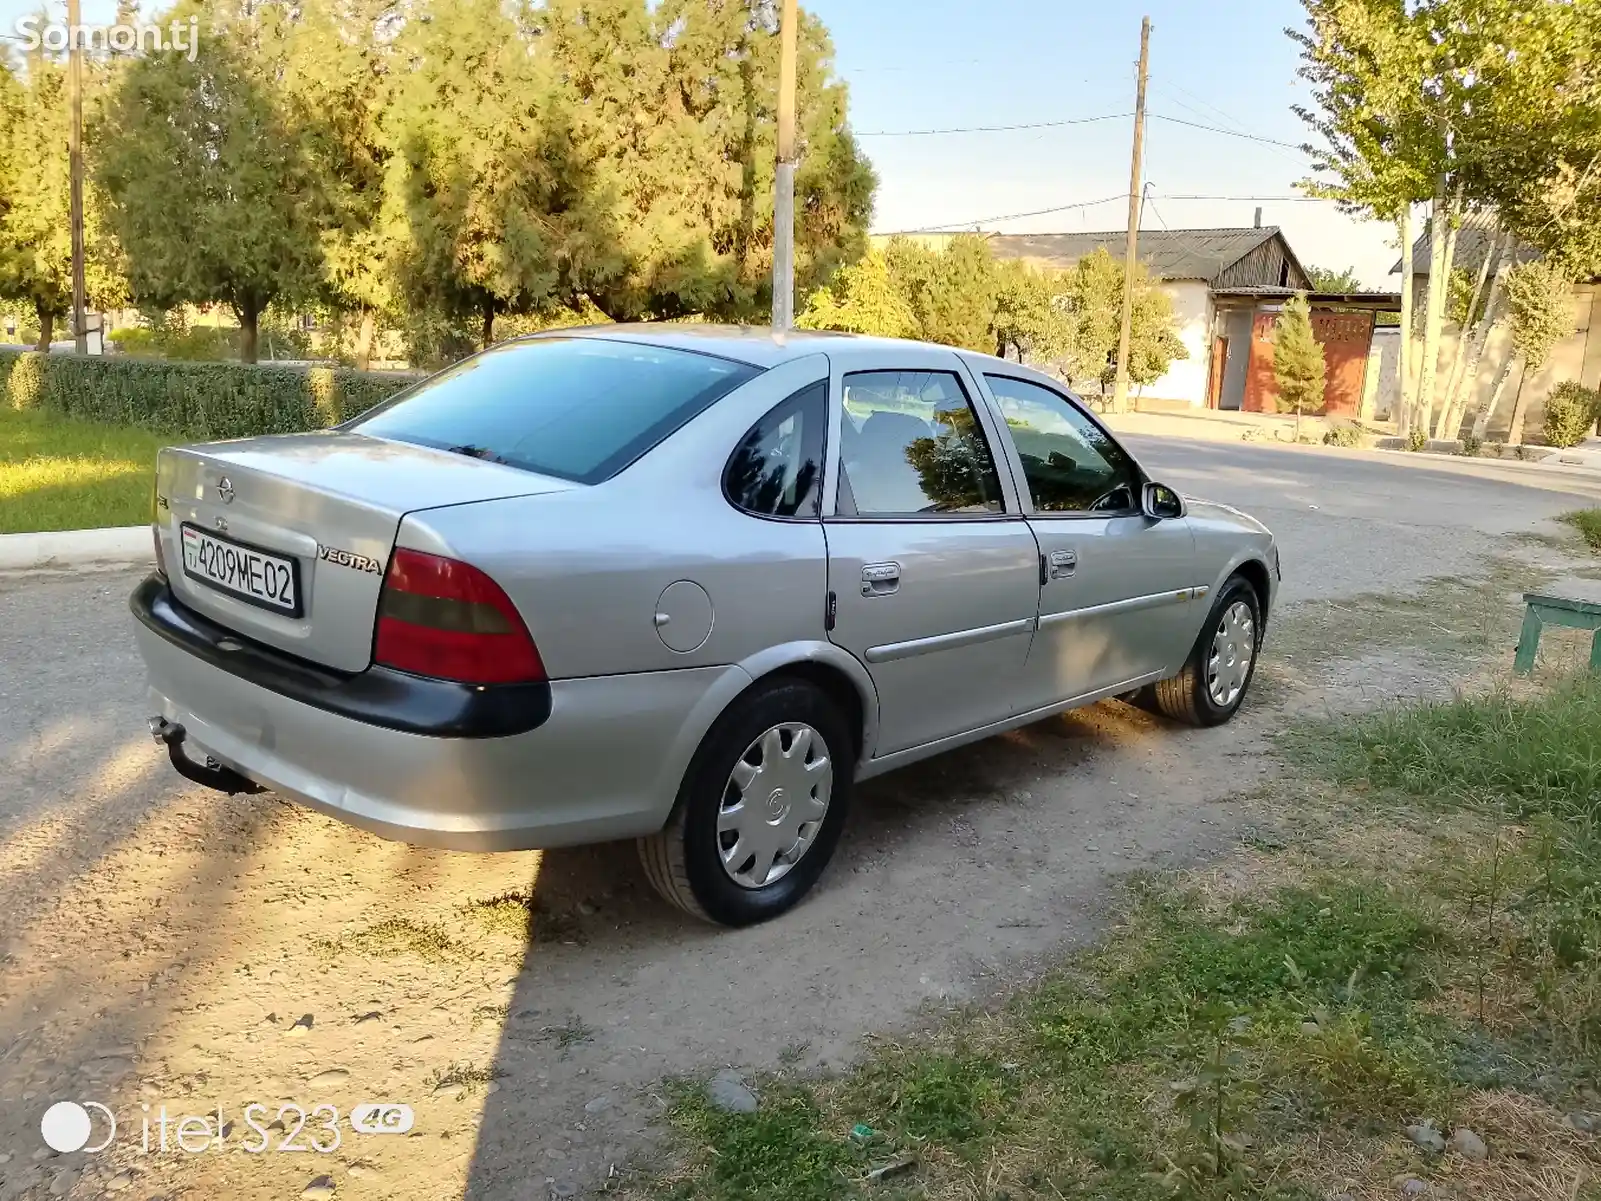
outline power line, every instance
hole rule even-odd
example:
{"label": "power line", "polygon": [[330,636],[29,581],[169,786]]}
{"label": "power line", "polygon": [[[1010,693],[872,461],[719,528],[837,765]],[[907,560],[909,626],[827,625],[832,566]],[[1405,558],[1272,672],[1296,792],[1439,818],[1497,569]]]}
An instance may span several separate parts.
{"label": "power line", "polygon": [[924,227],[926,232],[937,232],[962,229],[966,227],[1000,223],[1006,221],[1094,207],[1115,201],[1126,200],[1127,192],[1091,201],[1073,203],[1032,211],[985,217]]}
{"label": "power line", "polygon": [[1250,201],[1283,203],[1288,202],[1301,202],[1322,203],[1324,198],[1299,195],[1232,195],[1210,194],[1163,194],[1159,197],[1164,200],[1185,201]]}
{"label": "power line", "polygon": [[[893,137],[936,136],[981,133],[994,133],[1073,126],[1129,118],[1132,113],[1122,112],[1081,118],[982,126],[944,127],[920,129],[868,131],[856,133],[857,137]],[[1300,144],[1152,112],[1153,118],[1192,128],[1293,150],[1301,150]]]}
{"label": "power line", "polygon": [[902,137],[1001,132],[1070,126],[1129,118],[1132,114],[1126,112],[1073,119],[987,126],[872,131],[856,133],[856,137]]}
{"label": "power line", "polygon": [[1265,144],[1300,150],[1300,144],[1287,142],[1262,136],[1186,120],[1154,112],[1149,115],[1157,119],[1176,124],[1220,134],[1241,138]]}
{"label": "power line", "polygon": [[[922,232],[943,232],[1001,223],[1007,221],[1095,207],[1115,201],[1127,200],[1127,192],[1087,202],[1079,202],[1024,212],[990,216],[922,227]],[[1147,203],[1153,200],[1172,201],[1232,201],[1324,203],[1321,198],[1290,195],[1159,194],[1146,190],[1143,194]]]}

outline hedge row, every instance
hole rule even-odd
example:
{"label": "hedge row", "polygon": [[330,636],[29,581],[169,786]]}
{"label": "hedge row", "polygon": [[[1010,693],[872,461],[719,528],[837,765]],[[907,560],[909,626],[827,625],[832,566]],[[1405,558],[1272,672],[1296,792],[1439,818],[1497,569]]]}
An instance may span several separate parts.
{"label": "hedge row", "polygon": [[329,427],[365,411],[415,380],[412,376],[331,368],[305,368],[227,363],[205,363],[0,351],[0,398],[15,410],[44,410],[76,418],[142,427],[159,433],[200,440],[303,431]]}

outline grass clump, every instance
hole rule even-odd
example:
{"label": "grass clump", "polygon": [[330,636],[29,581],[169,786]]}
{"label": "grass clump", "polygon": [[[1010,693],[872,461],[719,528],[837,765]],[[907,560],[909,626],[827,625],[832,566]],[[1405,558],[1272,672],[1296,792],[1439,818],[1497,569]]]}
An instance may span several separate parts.
{"label": "grass clump", "polygon": [[471,957],[470,950],[435,924],[402,917],[395,917],[333,939],[318,940],[316,946],[326,957],[335,958],[347,953],[354,953],[377,958],[393,958],[409,954],[429,963],[438,964],[456,962]]}
{"label": "grass clump", "polygon": [[435,1093],[457,1090],[462,1096],[486,1091],[491,1083],[505,1076],[506,1072],[492,1065],[487,1066],[468,1063],[453,1063],[447,1067],[435,1070],[425,1079],[425,1085]]}
{"label": "grass clump", "polygon": [[494,897],[473,901],[462,907],[463,916],[489,933],[525,942],[544,943],[552,942],[581,943],[586,941],[586,935],[577,917],[570,913],[550,909],[531,891],[512,891]]}
{"label": "grass clump", "polygon": [[1570,525],[1577,529],[1592,549],[1601,550],[1601,508],[1592,507],[1584,509],[1574,510],[1561,515],[1558,520]]}
{"label": "grass clump", "polygon": [[702,1151],[679,1178],[666,1184],[664,1194],[677,1199],[714,1198],[718,1201],[765,1201],[780,1197],[788,1201],[828,1201],[860,1195],[855,1183],[862,1176],[863,1149],[849,1141],[847,1134],[836,1135],[821,1129],[824,1119],[809,1089],[766,1089],[762,1109],[751,1115],[728,1113],[709,1104],[698,1089],[681,1085],[671,1112],[679,1132]]}

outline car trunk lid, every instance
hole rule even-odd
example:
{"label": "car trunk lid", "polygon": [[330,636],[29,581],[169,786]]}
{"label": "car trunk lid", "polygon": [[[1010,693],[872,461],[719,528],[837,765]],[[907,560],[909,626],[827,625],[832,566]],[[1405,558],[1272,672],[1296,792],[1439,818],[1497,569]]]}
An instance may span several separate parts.
{"label": "car trunk lid", "polygon": [[453,453],[346,432],[272,436],[163,450],[158,458],[156,520],[169,578],[179,601],[247,637],[332,668],[356,672],[370,665],[378,598],[401,520],[407,513],[471,502],[565,490],[576,486],[564,480]]}

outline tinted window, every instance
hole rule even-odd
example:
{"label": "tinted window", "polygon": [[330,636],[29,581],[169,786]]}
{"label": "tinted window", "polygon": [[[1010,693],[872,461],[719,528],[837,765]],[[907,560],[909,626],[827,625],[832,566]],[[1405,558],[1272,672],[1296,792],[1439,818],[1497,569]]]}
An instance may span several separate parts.
{"label": "tinted window", "polygon": [[716,357],[620,341],[574,338],[543,338],[498,345],[451,367],[345,428],[377,436],[452,451],[584,483],[597,483],[617,473],[706,407],[757,373],[755,368]]}
{"label": "tinted window", "polygon": [[853,501],[855,513],[864,516],[1003,513],[1003,498],[992,455],[957,376],[947,372],[891,371],[846,374],[840,451],[843,468],[840,511],[845,514]]}
{"label": "tinted window", "polygon": [[1042,512],[1126,511],[1136,506],[1138,472],[1126,453],[1068,399],[1048,388],[1019,379],[990,375],[985,377],[999,404],[1008,429],[1018,451],[1035,509]]}
{"label": "tinted window", "polygon": [[725,492],[732,504],[753,513],[775,517],[815,516],[819,513],[827,390],[826,382],[819,381],[779,404],[745,435],[730,460],[724,479]]}

